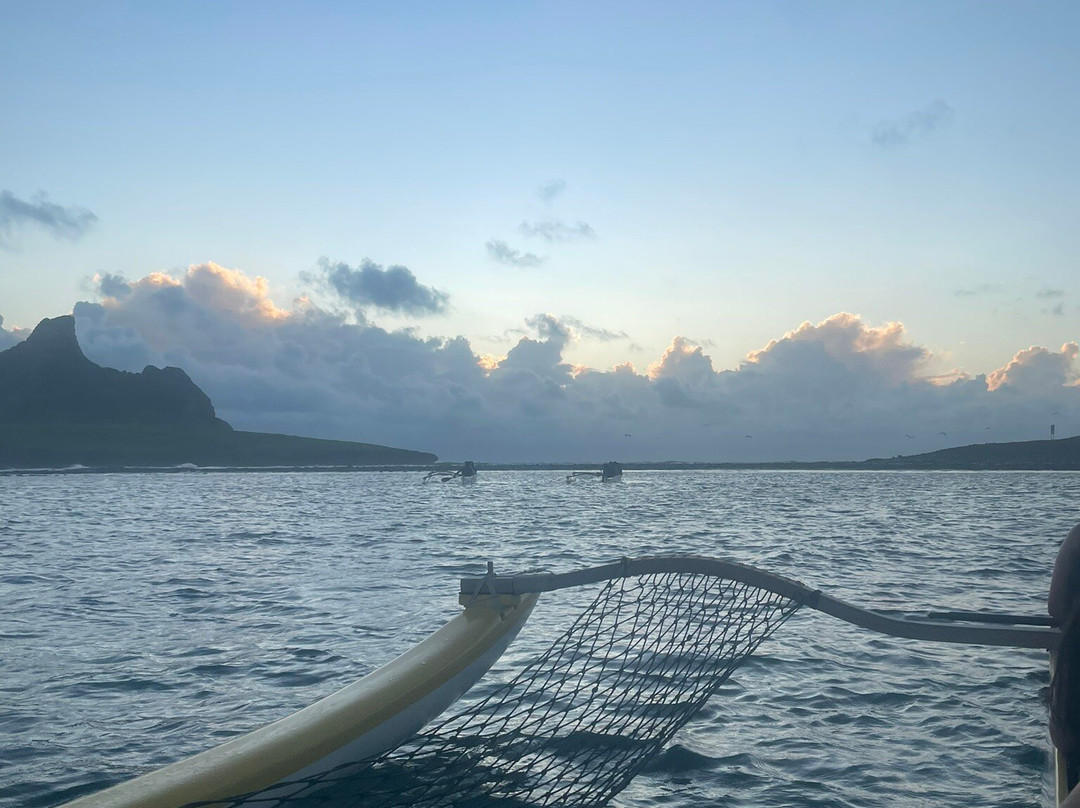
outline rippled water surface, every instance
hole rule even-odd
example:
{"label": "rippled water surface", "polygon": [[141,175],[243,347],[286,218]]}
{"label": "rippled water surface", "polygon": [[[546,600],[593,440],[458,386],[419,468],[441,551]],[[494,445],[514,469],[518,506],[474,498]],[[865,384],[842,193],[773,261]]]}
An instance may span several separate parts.
{"label": "rippled water surface", "polygon": [[[755,564],[867,607],[912,610],[947,608],[1041,613],[1057,544],[1080,517],[1080,474],[1057,473],[629,472],[622,483],[564,482],[564,473],[483,471],[475,484],[422,484],[420,473],[209,473],[0,476],[0,806],[50,806],[207,748],[312,702],[403,652],[456,613],[457,580],[494,560],[497,571],[564,570],[631,555],[693,552]],[[1041,652],[926,644],[873,635],[804,609],[768,640],[656,762],[614,801],[620,806],[1042,806],[1050,800],[1044,706],[1047,660]],[[494,674],[497,679],[546,646],[577,608],[573,596],[547,595]]]}

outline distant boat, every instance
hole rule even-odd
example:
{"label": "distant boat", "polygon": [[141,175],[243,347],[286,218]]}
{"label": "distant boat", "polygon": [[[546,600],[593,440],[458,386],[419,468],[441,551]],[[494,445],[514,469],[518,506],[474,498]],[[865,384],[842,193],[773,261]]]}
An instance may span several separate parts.
{"label": "distant boat", "polygon": [[572,482],[579,478],[592,478],[599,479],[604,482],[609,482],[621,480],[623,472],[622,465],[614,461],[610,461],[603,464],[599,472],[593,472],[579,471],[568,474],[566,478],[566,482]]}
{"label": "distant boat", "polygon": [[448,482],[459,478],[463,482],[474,482],[477,475],[477,470],[473,461],[466,461],[461,468],[455,470],[443,469],[431,471],[423,478],[423,482],[437,481],[440,482]]}
{"label": "distant boat", "polygon": [[466,461],[458,472],[462,481],[467,483],[474,482],[477,476],[477,470],[473,461]]}

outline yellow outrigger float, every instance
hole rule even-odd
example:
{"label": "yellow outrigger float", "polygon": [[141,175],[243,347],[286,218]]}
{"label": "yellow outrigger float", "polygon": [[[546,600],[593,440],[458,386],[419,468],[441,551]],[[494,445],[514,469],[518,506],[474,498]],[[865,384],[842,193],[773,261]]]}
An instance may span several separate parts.
{"label": "yellow outrigger float", "polygon": [[177,808],[193,803],[221,801],[259,790],[264,799],[276,784],[285,783],[276,798],[300,797],[307,787],[297,781],[376,755],[401,743],[461,696],[490,668],[517,634],[535,605],[537,595],[471,599],[462,613],[406,653],[345,688],[285,718],[209,750],[99,792],[76,799],[63,808]]}

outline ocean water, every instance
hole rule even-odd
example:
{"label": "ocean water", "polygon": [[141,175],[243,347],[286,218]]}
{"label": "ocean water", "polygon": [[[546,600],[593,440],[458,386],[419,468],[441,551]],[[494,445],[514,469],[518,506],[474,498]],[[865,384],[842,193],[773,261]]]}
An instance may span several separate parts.
{"label": "ocean water", "polygon": [[[560,472],[482,472],[475,484],[422,484],[420,472],[180,473],[0,475],[0,808],[50,806],[184,757],[286,715],[367,673],[412,646],[455,614],[458,577],[481,573],[490,559],[498,571],[566,570],[641,554],[696,553],[757,565],[863,606],[916,612],[940,608],[1041,614],[1057,545],[1080,516],[1080,473],[628,471],[622,483],[566,482]],[[1050,781],[1044,693],[1048,680],[1046,655],[1037,651],[928,644],[875,635],[803,608],[759,649],[654,763],[612,802],[619,806],[1049,806]],[[492,675],[497,680],[545,647],[578,607],[573,593],[547,596]]]}

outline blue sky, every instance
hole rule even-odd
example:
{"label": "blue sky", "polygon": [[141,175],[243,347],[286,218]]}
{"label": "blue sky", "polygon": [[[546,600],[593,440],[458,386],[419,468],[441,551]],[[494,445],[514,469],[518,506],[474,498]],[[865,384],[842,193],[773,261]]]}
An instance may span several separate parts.
{"label": "blue sky", "polygon": [[[101,277],[135,283],[159,271],[181,280],[191,267],[213,265],[266,283],[252,293],[295,315],[298,296],[353,327],[402,332],[417,341],[462,338],[489,368],[526,338],[551,342],[542,314],[563,325],[559,362],[606,371],[628,361],[643,378],[676,343],[702,350],[714,373],[739,370],[750,354],[800,328],[847,312],[869,333],[902,322],[904,338],[924,353],[913,379],[957,371],[971,378],[1003,369],[1021,351],[1038,345],[1063,357],[1062,382],[1072,396],[1076,367],[1061,346],[1077,341],[1080,165],[1075,139],[1080,127],[1080,7],[1064,3],[749,3],[177,4],[6,3],[0,9],[0,155],[0,313],[6,333],[20,337],[42,317],[71,312],[78,300],[108,306]],[[355,294],[377,280],[384,295],[408,292],[445,302],[428,310]],[[144,357],[168,360],[168,350],[143,329]],[[336,287],[327,280],[335,264],[357,273]],[[232,421],[266,426],[255,413],[228,409]],[[282,418],[273,423],[310,434],[312,426]],[[103,346],[95,346],[97,361],[123,364]],[[893,447],[869,442],[849,451],[888,451]],[[344,421],[334,436],[354,436]]]}

